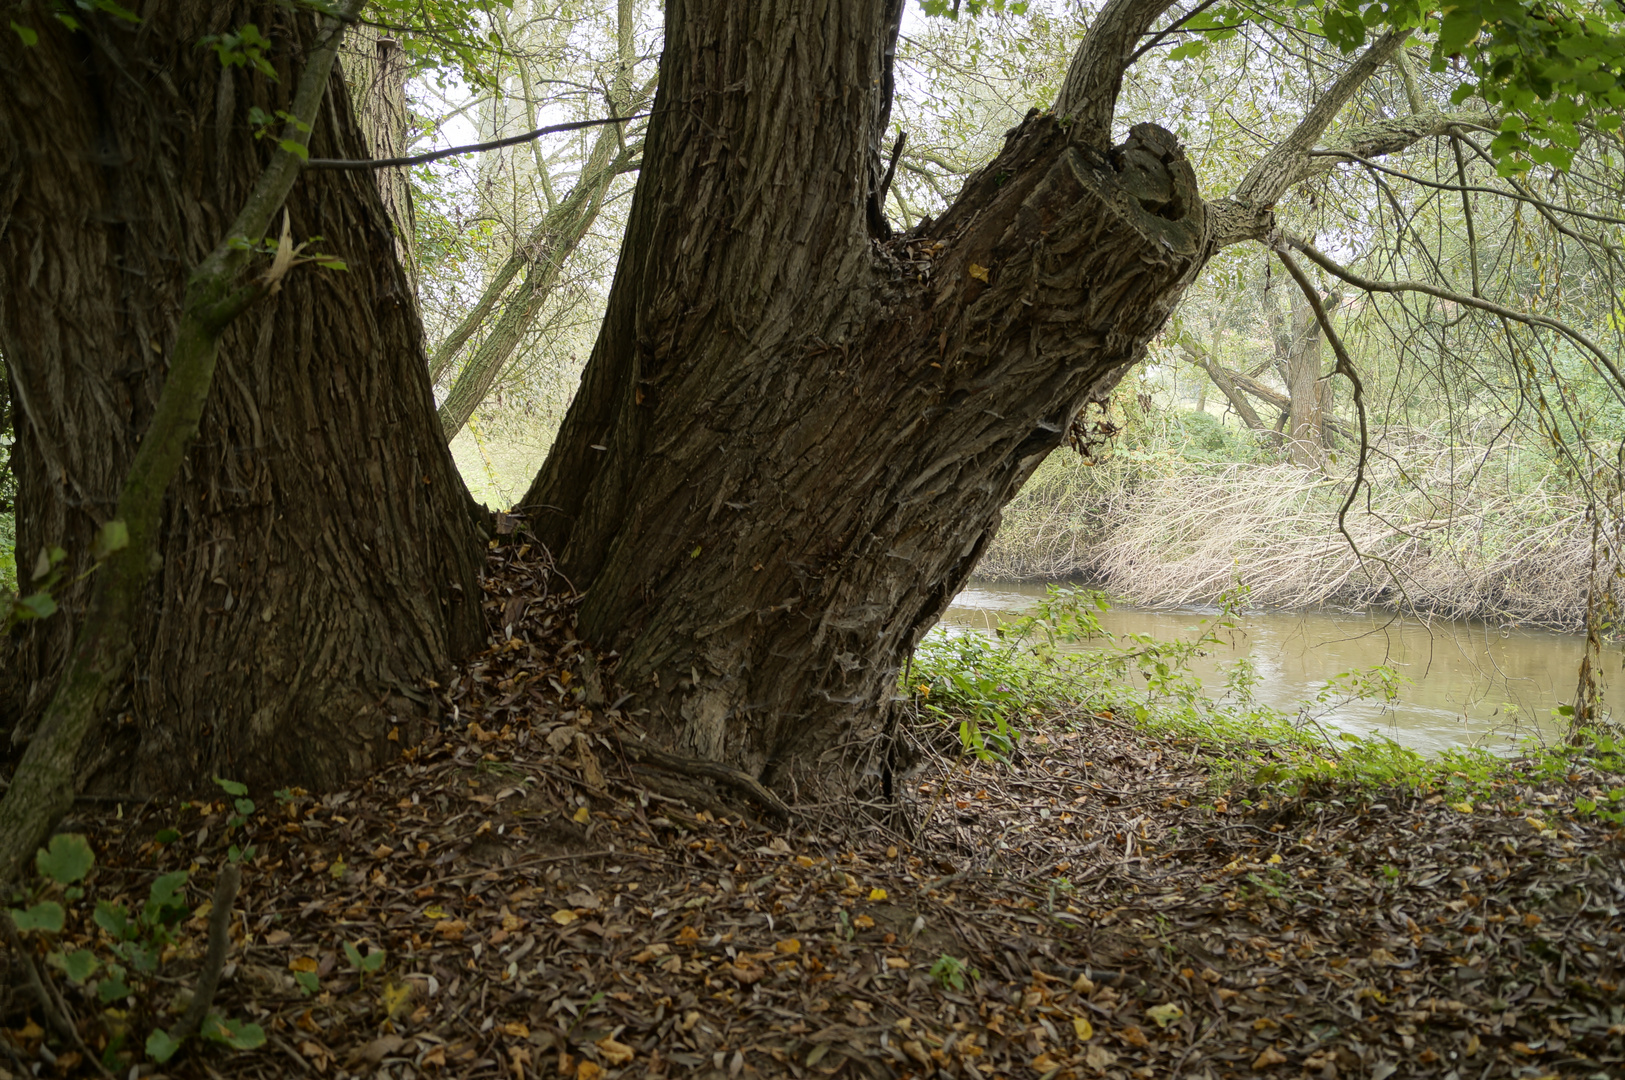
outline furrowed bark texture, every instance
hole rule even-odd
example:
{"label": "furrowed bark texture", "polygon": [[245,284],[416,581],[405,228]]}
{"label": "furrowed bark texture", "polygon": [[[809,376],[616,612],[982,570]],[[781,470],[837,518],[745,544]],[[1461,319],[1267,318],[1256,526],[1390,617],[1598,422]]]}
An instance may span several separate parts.
{"label": "furrowed bark texture", "polygon": [[1015,491],[1066,433],[1083,402],[1106,393],[1162,323],[1209,248],[1193,174],[1170,134],[1145,124],[1109,155],[1078,144],[1056,118],[1032,113],[940,220],[884,242],[874,239],[866,214],[886,132],[890,61],[900,4],[870,0],[759,6],[675,0],[669,6],[660,92],[606,322],[556,446],[525,500],[535,528],[587,596],[580,623],[584,637],[620,654],[617,678],[657,736],[687,754],[728,762],[789,791],[843,772],[831,766],[882,721],[901,663],[969,575]]}
{"label": "furrowed bark texture", "polygon": [[[261,302],[227,329],[198,436],[168,494],[156,567],[126,684],[114,693],[108,728],[86,767],[119,791],[183,790],[215,774],[263,783],[328,785],[392,757],[423,715],[412,686],[445,670],[454,654],[478,644],[477,537],[465,494],[436,427],[416,317],[374,180],[365,173],[320,172],[301,177],[288,201],[295,238],[322,235],[321,248],[348,261],[347,274],[296,267],[277,296]],[[270,151],[247,123],[248,108],[284,109],[316,25],[273,4],[189,2],[145,10],[138,30],[96,15],[87,33],[71,34],[42,10],[27,11],[40,43],[23,48],[15,34],[0,37],[0,340],[18,407],[19,550],[58,543],[83,562],[96,529],[109,515],[162,385],[189,271],[222,237]],[[87,591],[84,585],[61,594],[62,612],[4,643],[0,701],[13,743],[24,739],[53,691]],[[279,80],[220,62],[199,40],[253,22],[272,37]],[[319,157],[367,155],[336,72],[310,149]]]}

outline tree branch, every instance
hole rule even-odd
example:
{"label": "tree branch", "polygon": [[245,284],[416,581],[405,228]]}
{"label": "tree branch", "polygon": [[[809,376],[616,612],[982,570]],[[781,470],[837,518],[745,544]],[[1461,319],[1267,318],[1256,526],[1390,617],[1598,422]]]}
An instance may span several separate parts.
{"label": "tree branch", "polygon": [[[1247,239],[1264,239],[1273,227],[1273,207],[1290,188],[1309,175],[1310,152],[1340,111],[1374,72],[1391,59],[1409,32],[1391,31],[1370,45],[1313,105],[1291,133],[1257,162],[1231,195],[1208,205],[1214,245],[1220,248]],[[1397,124],[1376,130],[1402,138],[1399,148],[1410,145],[1423,135],[1401,136]]]}
{"label": "tree branch", "polygon": [[1608,372],[1615,382],[1614,395],[1625,400],[1625,376],[1612,358],[1585,333],[1561,321],[1545,316],[1517,310],[1485,299],[1456,292],[1424,282],[1407,280],[1383,281],[1365,277],[1339,264],[1303,239],[1282,232],[1273,246],[1278,254],[1287,249],[1296,249],[1327,272],[1364,291],[1397,294],[1412,292],[1419,293],[1480,310],[1526,325],[1554,330],[1590,353]]}
{"label": "tree branch", "polygon": [[303,164],[306,169],[367,170],[423,164],[450,157],[493,150],[529,142],[547,135],[572,131],[603,125],[622,124],[635,120],[646,119],[654,114],[650,112],[621,117],[617,116],[552,125],[518,135],[415,155],[384,159],[310,159]]}
{"label": "tree branch", "polygon": [[1152,22],[1171,5],[1172,0],[1109,0],[1073,57],[1053,110],[1058,119],[1073,121],[1071,139],[1074,144],[1103,151],[1109,147],[1112,122],[1124,72],[1131,61],[1132,47],[1149,28]]}
{"label": "tree branch", "polygon": [[1363,384],[1348,352],[1332,324],[1318,291],[1284,246],[1276,245],[1276,253],[1305,296],[1323,333],[1333,349],[1336,360],[1334,371],[1349,379],[1359,422],[1359,450],[1353,482],[1338,514],[1338,528],[1358,559],[1364,557],[1346,527],[1346,514],[1353,504],[1362,485],[1370,447],[1366,412],[1363,395]]}

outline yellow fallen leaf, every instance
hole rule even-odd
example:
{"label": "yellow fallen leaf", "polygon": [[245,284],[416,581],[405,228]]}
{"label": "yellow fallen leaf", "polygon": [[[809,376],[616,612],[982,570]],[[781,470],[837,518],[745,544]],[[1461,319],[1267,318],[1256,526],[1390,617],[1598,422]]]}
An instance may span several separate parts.
{"label": "yellow fallen leaf", "polygon": [[460,941],[467,929],[467,924],[463,919],[441,921],[435,924],[435,933],[451,941]]}
{"label": "yellow fallen leaf", "polygon": [[1147,1015],[1158,1024],[1159,1028],[1166,1029],[1170,1024],[1184,1016],[1183,1010],[1176,1004],[1169,1003],[1147,1009]]}
{"label": "yellow fallen leaf", "polygon": [[587,823],[590,818],[590,813],[587,807],[583,806],[578,809],[573,816],[573,820],[578,823],[583,824]]}
{"label": "yellow fallen leaf", "polygon": [[386,983],[379,988],[379,1000],[387,1016],[392,1020],[397,1020],[407,1014],[411,1007],[412,989],[410,983],[402,982],[400,983]]}
{"label": "yellow fallen leaf", "polygon": [[605,1037],[596,1044],[607,1062],[613,1066],[623,1065],[633,1060],[635,1053],[632,1047],[617,1041],[609,1037]]}
{"label": "yellow fallen leaf", "polygon": [[426,908],[423,913],[426,918],[433,920],[445,919],[449,917],[440,904],[433,904]]}
{"label": "yellow fallen leaf", "polygon": [[1268,1067],[1284,1063],[1288,1060],[1285,1054],[1272,1048],[1267,1048],[1259,1054],[1253,1063],[1252,1067],[1255,1071]]}
{"label": "yellow fallen leaf", "polygon": [[870,891],[868,899],[873,902],[883,901],[888,898],[888,892],[883,888],[874,888]]}
{"label": "yellow fallen leaf", "polygon": [[1278,854],[1273,854],[1266,860],[1266,864],[1277,865],[1283,862],[1282,857]]}
{"label": "yellow fallen leaf", "polygon": [[576,1074],[577,1080],[599,1080],[604,1074],[603,1069],[594,1062],[583,1059],[577,1067]]}
{"label": "yellow fallen leaf", "polygon": [[908,969],[910,965],[909,961],[901,957],[887,957],[885,960],[885,967],[896,970]]}
{"label": "yellow fallen leaf", "polygon": [[777,953],[785,955],[800,953],[803,944],[797,939],[792,938],[779,941],[775,944],[774,948]]}
{"label": "yellow fallen leaf", "polygon": [[1450,808],[1464,814],[1469,814],[1473,813],[1475,808],[1472,802],[1467,801],[1448,804]]}
{"label": "yellow fallen leaf", "polygon": [[853,925],[860,929],[869,929],[875,927],[875,921],[870,917],[866,915],[859,915],[853,919]]}
{"label": "yellow fallen leaf", "polygon": [[989,274],[988,269],[973,262],[968,265],[968,274],[973,278],[981,281],[985,283],[989,282]]}
{"label": "yellow fallen leaf", "polygon": [[511,1037],[518,1039],[528,1039],[530,1034],[528,1026],[522,1022],[516,1021],[511,1021],[501,1025],[500,1030]]}
{"label": "yellow fallen leaf", "polygon": [[803,868],[810,868],[815,864],[811,858],[804,855],[795,856],[795,862]]}
{"label": "yellow fallen leaf", "polygon": [[1086,1041],[1092,1038],[1095,1032],[1091,1021],[1082,1017],[1075,1017],[1073,1020],[1074,1031],[1077,1038],[1081,1041]]}
{"label": "yellow fallen leaf", "polygon": [[579,918],[573,910],[567,909],[561,909],[554,912],[551,918],[557,923],[562,926],[571,924]]}

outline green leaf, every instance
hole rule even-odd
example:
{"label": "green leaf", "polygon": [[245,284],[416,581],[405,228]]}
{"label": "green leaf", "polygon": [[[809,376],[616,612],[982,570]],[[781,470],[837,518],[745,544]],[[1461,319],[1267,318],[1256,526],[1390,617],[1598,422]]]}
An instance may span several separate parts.
{"label": "green leaf", "polygon": [[1442,20],[1438,41],[1438,50],[1446,56],[1460,53],[1476,36],[1483,21],[1481,11],[1474,5],[1466,5],[1449,9]]}
{"label": "green leaf", "polygon": [[93,543],[92,552],[94,558],[100,560],[129,546],[129,536],[127,525],[121,520],[114,519],[105,523],[98,532]]}
{"label": "green leaf", "polygon": [[47,956],[48,962],[63,971],[74,984],[81,984],[99,968],[99,962],[91,950],[80,949],[70,952],[54,951]]}
{"label": "green leaf", "polygon": [[265,1044],[266,1037],[262,1027],[253,1023],[232,1021],[212,1012],[200,1029],[200,1033],[209,1040],[227,1045],[235,1049],[248,1050],[257,1049]]}
{"label": "green leaf", "polygon": [[65,920],[65,913],[61,905],[53,901],[41,901],[22,911],[11,909],[10,914],[19,932],[38,931],[49,933],[61,933]]}
{"label": "green leaf", "polygon": [[86,838],[81,834],[57,834],[51,838],[48,847],[36,853],[36,866],[41,874],[60,884],[70,884],[85,878],[94,863],[94,855]]}
{"label": "green leaf", "polygon": [[294,979],[306,996],[310,996],[320,991],[320,978],[315,972],[294,972]]}
{"label": "green leaf", "polygon": [[95,923],[115,938],[121,940],[129,939],[132,930],[127,909],[121,904],[103,900],[98,901],[93,918]]}
{"label": "green leaf", "polygon": [[124,974],[122,968],[110,967],[110,975],[99,982],[97,986],[98,999],[104,1004],[110,1003],[130,996],[133,992],[124,979]]}
{"label": "green leaf", "polygon": [[38,35],[36,31],[13,20],[10,24],[11,28],[16,32],[25,47],[34,47],[38,42]]}
{"label": "green leaf", "polygon": [[288,139],[281,139],[278,145],[284,151],[297,157],[302,161],[308,160],[309,152],[306,146],[294,140]]}
{"label": "green leaf", "polygon": [[58,606],[48,592],[38,592],[18,599],[17,605],[20,610],[27,613],[24,617],[29,618],[45,618],[56,612]]}
{"label": "green leaf", "polygon": [[226,794],[238,797],[248,795],[248,787],[240,782],[215,777],[214,782],[224,790]]}
{"label": "green leaf", "polygon": [[180,1048],[181,1042],[170,1037],[167,1032],[162,1029],[155,1029],[148,1037],[145,1046],[147,1054],[155,1061],[160,1064],[165,1064],[176,1052]]}
{"label": "green leaf", "polygon": [[155,841],[160,844],[165,845],[175,842],[181,838],[181,833],[173,828],[165,828],[159,830],[154,836]]}

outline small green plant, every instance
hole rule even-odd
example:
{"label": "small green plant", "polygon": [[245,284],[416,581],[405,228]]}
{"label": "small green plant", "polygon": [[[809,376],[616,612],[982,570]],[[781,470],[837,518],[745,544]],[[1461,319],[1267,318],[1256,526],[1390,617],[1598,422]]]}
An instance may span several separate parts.
{"label": "small green plant", "polygon": [[[255,802],[248,797],[248,787],[242,783],[215,777],[214,781],[232,800],[233,813],[227,818],[227,827],[228,835],[245,828],[257,808]],[[228,857],[232,862],[241,862],[252,859],[256,851],[255,846],[240,847],[235,843],[229,846]]]}
{"label": "small green plant", "polygon": [[979,970],[968,966],[964,961],[944,953],[936,960],[927,973],[944,990],[964,991],[969,981],[980,978]]}
{"label": "small green plant", "polygon": [[[68,907],[86,898],[83,882],[94,866],[94,854],[85,836],[59,833],[35,855],[38,877],[29,892],[19,895],[26,906],[7,909],[19,934],[38,935],[46,944],[46,963],[107,1007],[122,1002],[142,1008],[157,987],[165,949],[176,941],[172,930],[190,911],[184,895],[189,873],[179,870],[155,878],[143,905],[134,913],[120,901],[98,900],[89,919],[103,934],[88,947],[69,949],[58,943],[68,924]],[[197,1028],[203,1038],[239,1049],[252,1049],[264,1044],[265,1034],[257,1024],[233,1022],[211,1011]],[[160,1065],[168,1061],[186,1040],[156,1027],[145,1042],[146,1053]],[[104,1067],[118,1065],[126,1033],[114,1030],[103,1055]]]}
{"label": "small green plant", "polygon": [[380,948],[372,948],[366,953],[361,953],[359,945],[344,941],[343,950],[347,960],[357,972],[363,983],[369,975],[376,974],[383,966],[386,956],[386,951]]}

